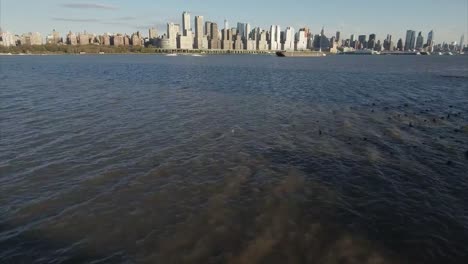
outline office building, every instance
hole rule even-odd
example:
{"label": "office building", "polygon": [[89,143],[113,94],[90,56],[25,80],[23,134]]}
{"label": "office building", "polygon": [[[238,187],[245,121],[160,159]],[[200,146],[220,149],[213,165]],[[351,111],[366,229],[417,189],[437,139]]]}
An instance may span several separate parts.
{"label": "office building", "polygon": [[280,50],[281,46],[281,35],[280,26],[276,25],[272,25],[270,28],[270,50],[276,51],[274,50]]}
{"label": "office building", "polygon": [[406,51],[410,51],[415,49],[416,36],[416,32],[413,30],[407,30],[405,42],[404,49]]}
{"label": "office building", "polygon": [[184,36],[188,36],[192,30],[191,25],[191,16],[189,12],[185,12],[185,10],[182,15],[182,35]]}
{"label": "office building", "polygon": [[422,35],[422,32],[419,32],[418,36],[417,36],[415,49],[418,50],[422,50],[423,48],[424,43],[424,39]]}
{"label": "office building", "polygon": [[295,35],[294,28],[290,27],[287,27],[284,33],[284,36],[282,42],[282,50],[290,51],[294,51],[294,43]]}
{"label": "office building", "polygon": [[205,35],[203,31],[203,16],[195,16],[195,38],[194,45],[196,49],[203,49],[208,47],[204,47],[203,42],[204,44]]}

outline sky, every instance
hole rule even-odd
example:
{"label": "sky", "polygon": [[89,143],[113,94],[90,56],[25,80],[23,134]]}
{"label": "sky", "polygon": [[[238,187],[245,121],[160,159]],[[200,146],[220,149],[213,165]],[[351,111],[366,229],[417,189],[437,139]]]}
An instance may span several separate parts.
{"label": "sky", "polygon": [[376,33],[378,39],[383,40],[387,34],[392,34],[394,39],[405,37],[406,30],[410,29],[422,32],[425,39],[430,30],[434,30],[436,43],[458,41],[463,33],[468,39],[468,0],[399,0],[385,1],[351,0],[318,1],[308,0],[237,0],[233,1],[219,0],[194,0],[190,1],[174,0],[163,1],[155,0],[0,0],[0,25],[3,30],[18,34],[29,32],[40,32],[44,36],[54,29],[64,35],[69,31],[77,32],[104,33],[132,33],[140,30],[146,36],[150,27],[155,27],[160,35],[165,33],[167,22],[181,23],[181,13],[188,10],[192,15],[192,28],[194,15],[204,16],[205,21],[217,22],[221,29],[226,18],[232,28],[239,22],[246,22],[268,30],[271,24],[280,25],[282,29],[291,26],[297,29],[308,26],[315,35],[324,25],[326,35],[331,36],[340,31],[343,38],[349,38],[350,34],[358,35]]}

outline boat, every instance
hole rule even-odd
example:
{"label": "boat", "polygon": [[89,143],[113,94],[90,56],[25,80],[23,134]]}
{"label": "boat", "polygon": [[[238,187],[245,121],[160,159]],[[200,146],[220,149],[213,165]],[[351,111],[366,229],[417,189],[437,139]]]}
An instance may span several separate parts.
{"label": "boat", "polygon": [[178,54],[176,53],[168,53],[170,54],[166,54],[166,56],[171,56],[169,57],[178,56]]}
{"label": "boat", "polygon": [[193,54],[190,56],[197,57],[203,57],[203,55],[199,54]]}
{"label": "boat", "polygon": [[279,57],[322,57],[326,56],[326,54],[322,52],[308,51],[277,51],[276,54]]}

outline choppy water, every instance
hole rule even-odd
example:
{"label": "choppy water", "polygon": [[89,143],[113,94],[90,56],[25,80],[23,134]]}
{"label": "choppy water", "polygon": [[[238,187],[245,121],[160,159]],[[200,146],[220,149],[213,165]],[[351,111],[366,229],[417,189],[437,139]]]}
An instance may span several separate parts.
{"label": "choppy water", "polygon": [[265,56],[164,57],[158,56],[35,56],[0,58],[0,262],[5,263],[304,263],[468,263],[468,139],[468,57],[374,57],[280,58]]}

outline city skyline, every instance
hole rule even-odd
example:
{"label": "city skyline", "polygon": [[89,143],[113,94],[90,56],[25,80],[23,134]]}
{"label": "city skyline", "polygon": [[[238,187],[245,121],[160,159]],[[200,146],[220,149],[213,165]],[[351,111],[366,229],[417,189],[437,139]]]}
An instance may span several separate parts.
{"label": "city skyline", "polygon": [[[243,0],[237,1],[235,5],[218,1],[205,1],[186,3],[177,0],[163,5],[144,0],[138,1],[138,4],[117,0],[111,1],[63,1],[53,0],[32,2],[29,9],[25,11],[22,4],[12,0],[0,0],[1,16],[0,25],[2,29],[18,34],[29,32],[38,32],[45,36],[55,29],[61,33],[86,31],[97,33],[131,33],[139,30],[145,32],[153,26],[159,33],[165,31],[166,24],[171,22],[183,25],[180,15],[181,8],[191,12],[192,20],[196,16],[203,16],[206,21],[212,21],[223,27],[225,18],[235,27],[238,22],[247,22],[254,27],[258,26],[264,29],[269,29],[271,25],[280,25],[282,29],[308,27],[316,35],[324,25],[328,36],[339,30],[344,38],[351,35],[376,34],[378,39],[384,39],[387,34],[392,34],[394,39],[405,39],[407,30],[422,31],[425,36],[433,29],[437,34],[434,40],[439,43],[446,42],[458,42],[462,34],[468,35],[468,3],[463,0],[455,0],[449,5],[437,2],[408,3],[398,0],[388,6],[355,1],[351,4],[344,1],[338,4],[314,3],[305,2],[301,5],[285,6],[275,1],[257,1],[253,4]],[[194,20],[190,28],[194,31]],[[26,14],[30,19],[24,20]]]}

